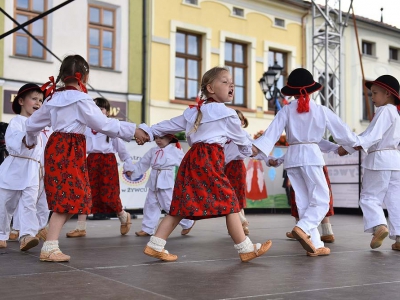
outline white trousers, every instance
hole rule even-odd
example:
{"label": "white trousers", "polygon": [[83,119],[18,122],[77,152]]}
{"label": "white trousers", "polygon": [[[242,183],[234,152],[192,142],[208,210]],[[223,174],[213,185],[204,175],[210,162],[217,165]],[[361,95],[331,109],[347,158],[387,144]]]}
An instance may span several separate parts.
{"label": "white trousers", "polygon": [[329,189],[323,171],[322,166],[302,166],[300,167],[288,168],[287,171],[288,176],[295,192],[295,199],[299,215],[299,220],[296,226],[300,227],[303,231],[311,236],[311,240],[316,248],[320,248],[324,246],[324,244],[321,240],[318,228],[319,225],[325,216],[329,209]]}
{"label": "white trousers", "polygon": [[21,205],[19,214],[24,217],[20,219],[20,236],[27,235],[35,236],[37,234],[39,227],[38,221],[36,215],[36,203],[38,195],[38,186],[33,186],[22,190],[9,190],[0,188],[0,240],[8,240],[10,231],[10,227],[11,217],[13,216],[18,205]]}
{"label": "white trousers", "polygon": [[[144,206],[143,211],[142,230],[148,234],[153,235],[158,224],[160,216],[161,210],[163,210],[168,213],[169,213],[171,203],[172,199],[173,189],[158,189],[157,191],[153,191],[149,189],[147,197]],[[194,220],[182,219],[179,224],[183,229],[188,229],[192,227],[194,222]]]}
{"label": "white trousers", "polygon": [[[38,220],[38,225],[39,230],[40,230],[47,226],[48,220],[49,220],[50,210],[48,209],[48,205],[45,191],[43,181],[40,182],[39,194],[36,206],[37,211],[36,216]],[[13,216],[13,229],[18,230],[20,230],[21,227],[20,218],[24,218],[21,216],[20,211],[22,211],[22,203],[20,202]]]}
{"label": "white trousers", "polygon": [[387,225],[382,205],[385,204],[388,212],[388,221],[389,235],[391,239],[395,239],[396,235],[400,235],[400,171],[380,171],[365,169],[362,182],[362,188],[360,198],[360,206],[363,212],[364,227],[364,231],[372,233],[374,225],[375,226],[383,224]]}

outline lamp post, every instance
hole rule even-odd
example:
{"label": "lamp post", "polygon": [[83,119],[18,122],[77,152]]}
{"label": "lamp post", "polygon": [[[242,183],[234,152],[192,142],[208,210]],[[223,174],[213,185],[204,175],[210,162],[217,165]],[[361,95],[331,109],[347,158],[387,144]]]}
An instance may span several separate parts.
{"label": "lamp post", "polygon": [[275,100],[275,114],[276,116],[278,106],[276,105],[279,97],[283,97],[278,87],[277,88],[277,83],[281,75],[283,68],[275,61],[274,65],[269,67],[267,72],[265,72],[258,82],[266,100],[268,101]]}

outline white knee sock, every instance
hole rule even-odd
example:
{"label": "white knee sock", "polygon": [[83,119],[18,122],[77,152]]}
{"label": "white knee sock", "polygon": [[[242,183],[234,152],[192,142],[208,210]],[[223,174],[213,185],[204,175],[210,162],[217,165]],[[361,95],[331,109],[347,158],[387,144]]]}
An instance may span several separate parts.
{"label": "white knee sock", "polygon": [[[254,246],[249,237],[246,237],[244,241],[238,244],[235,244],[234,247],[238,252],[239,253],[245,253],[254,252]],[[256,250],[260,249],[261,245],[262,244],[258,243],[256,245]]]}
{"label": "white knee sock", "polygon": [[329,235],[333,235],[332,227],[330,223],[323,223],[322,225],[321,223],[322,236]]}
{"label": "white knee sock", "polygon": [[159,252],[161,252],[164,248],[166,244],[166,240],[164,240],[160,238],[153,236],[151,236],[150,241],[146,245],[153,249]]}
{"label": "white knee sock", "polygon": [[44,251],[51,251],[56,249],[60,249],[59,248],[58,240],[53,240],[55,241],[45,241],[41,250]]}
{"label": "white knee sock", "polygon": [[242,223],[247,222],[247,218],[246,220],[244,213],[244,210],[243,209],[238,213],[241,223],[244,224]]}
{"label": "white knee sock", "polygon": [[78,230],[83,231],[81,230],[86,230],[86,221],[77,221],[76,228]]}
{"label": "white knee sock", "polygon": [[118,214],[119,221],[120,219],[121,224],[125,224],[127,221],[127,212],[123,211],[122,212],[119,216]]}

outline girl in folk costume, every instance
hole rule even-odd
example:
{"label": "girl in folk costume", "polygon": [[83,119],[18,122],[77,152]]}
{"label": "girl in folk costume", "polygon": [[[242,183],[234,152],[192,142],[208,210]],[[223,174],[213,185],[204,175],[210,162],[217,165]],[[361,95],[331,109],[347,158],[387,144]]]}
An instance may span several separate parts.
{"label": "girl in folk costume", "polygon": [[[89,65],[80,55],[70,55],[63,60],[56,81],[51,77],[49,82],[42,87],[42,90],[51,84],[46,93],[48,97],[41,109],[36,111],[26,122],[26,141],[25,146],[31,150],[37,143],[37,137],[42,129],[50,125],[54,131],[46,145],[45,158],[45,189],[49,208],[53,213],[50,219],[47,237],[40,254],[40,260],[53,262],[70,260],[70,256],[63,254],[59,248],[58,243],[59,234],[64,224],[75,214],[89,214],[92,206],[91,193],[86,161],[86,142],[84,134],[87,126],[112,138],[119,137],[127,141],[131,140],[135,136],[140,142],[144,142],[150,138],[143,130],[137,129],[135,124],[108,118],[101,112],[87,92],[86,85],[89,73]],[[65,85],[61,88],[56,90],[56,84],[60,81]]]}
{"label": "girl in folk costume", "polygon": [[337,115],[327,108],[310,101],[309,94],[319,90],[322,86],[313,80],[311,73],[305,69],[299,68],[291,72],[288,78],[288,83],[281,91],[283,95],[299,97],[279,111],[270,125],[261,137],[254,141],[254,146],[268,155],[285,129],[289,146],[285,158],[284,165],[296,194],[296,203],[299,213],[299,221],[292,231],[293,236],[298,239],[309,256],[328,255],[331,249],[325,247],[320,238],[318,227],[320,223],[325,216],[329,208],[329,190],[321,167],[326,164],[318,146],[327,128],[339,143],[351,146],[357,145],[357,137]]}
{"label": "girl in folk costume", "polygon": [[20,88],[12,104],[13,111],[17,114],[10,122],[6,131],[5,139],[7,148],[9,154],[0,167],[0,248],[4,248],[7,246],[6,242],[10,233],[10,224],[12,216],[19,204],[20,226],[20,250],[25,251],[39,244],[39,239],[35,236],[38,232],[39,228],[36,205],[38,198],[38,193],[40,177],[40,162],[44,147],[41,137],[35,138],[36,147],[32,150],[27,149],[24,145],[26,132],[25,121],[29,119],[33,113],[41,107],[43,100],[43,93],[39,86],[35,84],[26,84]]}
{"label": "girl in folk costume", "polygon": [[[248,226],[249,224],[245,216],[244,209],[246,206],[246,168],[243,161],[247,156],[244,155],[239,151],[238,146],[230,141],[229,141],[224,145],[225,165],[224,171],[230,183],[234,189],[239,202],[240,212],[238,213],[240,218],[245,235],[249,235],[249,230]],[[242,128],[247,128],[248,124],[248,121],[241,111],[235,110],[241,122]]]}
{"label": "girl in folk costume", "polygon": [[[395,242],[392,246],[393,250],[400,251],[400,205],[398,197],[400,193],[400,154],[398,147],[400,140],[400,118],[397,108],[400,104],[399,87],[399,83],[396,78],[390,75],[384,75],[379,77],[374,81],[369,81],[364,84],[372,93],[372,100],[377,108],[374,116],[369,126],[359,137],[361,140],[360,146],[356,150],[362,149],[368,153],[362,163],[363,171],[362,189],[360,196],[360,206],[363,212],[364,226],[364,231],[373,234],[370,246],[373,249],[380,247],[384,239],[389,235]],[[387,223],[382,205],[385,204],[389,216]],[[341,148],[339,153],[343,155],[348,153]],[[346,148],[350,153],[355,150]]]}
{"label": "girl in folk costume", "polygon": [[[126,172],[128,176],[135,178],[143,174],[151,167],[150,177],[146,184],[148,192],[143,210],[142,230],[134,233],[138,236],[149,236],[154,234],[160,215],[161,209],[169,213],[171,204],[174,184],[175,167],[180,165],[184,154],[176,137],[172,135],[166,135],[164,136],[154,136],[157,146],[150,149],[131,169]],[[181,235],[188,235],[194,224],[194,220],[182,219],[179,223],[182,228]],[[172,144],[170,143],[176,143],[176,146]]]}
{"label": "girl in folk costume", "polygon": [[[44,174],[44,151],[41,156],[40,163],[41,173],[39,185],[38,197],[36,205],[36,216],[38,220],[39,231],[36,237],[44,241],[46,240],[47,234],[47,229],[46,227],[48,223],[50,212],[47,201],[46,196],[44,189],[44,182],[43,178]],[[21,226],[20,219],[24,217],[24,216],[20,214],[20,211],[23,211],[23,203],[20,202],[13,216],[13,229],[10,234],[9,239],[12,240],[16,240],[19,236]],[[52,130],[49,126],[41,131],[40,136],[43,143],[43,147],[45,147],[52,131]]]}
{"label": "girl in folk costume", "polygon": [[[132,164],[130,156],[126,149],[124,142],[118,138],[112,138],[102,133],[96,131],[87,127],[85,132],[86,140],[87,165],[92,197],[92,206],[91,213],[116,213],[121,223],[120,228],[121,235],[125,235],[129,232],[131,225],[131,215],[122,209],[122,203],[119,195],[120,191],[118,166],[115,155],[117,152],[120,158],[124,163],[124,171],[126,166]],[[79,214],[76,228],[65,235],[68,237],[81,237],[86,236],[86,214]],[[100,109],[102,113],[108,117],[111,109],[110,103],[105,98],[97,98],[93,100]]]}
{"label": "girl in folk costume", "polygon": [[162,220],[155,234],[151,238],[144,250],[144,254],[166,261],[177,261],[177,256],[169,253],[164,248],[167,238],[182,219],[186,218],[195,220],[225,216],[228,230],[242,261],[249,261],[267,252],[271,245],[271,240],[261,244],[254,244],[245,236],[238,213],[240,209],[239,202],[235,193],[224,172],[224,155],[223,146],[229,140],[238,145],[239,151],[247,156],[252,155],[252,143],[242,129],[240,121],[235,111],[225,106],[225,102],[232,102],[234,95],[234,86],[231,75],[227,68],[213,67],[202,76],[201,92],[207,99],[199,101],[198,105],[186,109],[182,115],[152,126],[151,129],[154,135],[162,136],[168,133],[172,134],[185,130],[188,142],[191,147],[184,157],[177,173],[169,215]]}

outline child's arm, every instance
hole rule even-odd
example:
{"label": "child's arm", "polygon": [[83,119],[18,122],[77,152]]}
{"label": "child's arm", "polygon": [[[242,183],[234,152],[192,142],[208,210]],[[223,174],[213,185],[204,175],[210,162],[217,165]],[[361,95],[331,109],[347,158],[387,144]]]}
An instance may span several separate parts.
{"label": "child's arm", "polygon": [[262,152],[260,152],[257,156],[253,157],[256,159],[263,160],[268,167],[279,167],[284,161],[285,155],[282,156],[278,158],[276,158],[272,156],[268,156],[266,155]]}
{"label": "child's arm", "polygon": [[[148,128],[150,129],[152,134],[156,136],[163,136],[167,134],[175,134],[186,130],[186,126],[187,122],[184,116],[180,115],[169,120],[166,120],[151,126],[151,127]],[[138,128],[142,128],[141,124]]]}
{"label": "child's arm", "polygon": [[333,152],[337,154],[340,146],[327,140],[323,139],[318,143],[319,149],[320,147],[321,152],[326,153]]}
{"label": "child's arm", "polygon": [[41,108],[36,111],[27,119],[25,123],[26,129],[26,144],[29,146],[38,144],[37,143],[37,138],[41,131],[42,130],[47,126],[51,126],[51,123],[49,106],[46,105],[47,101],[41,107]]}
{"label": "child's arm", "polygon": [[[23,146],[23,140],[26,134],[26,133],[23,128],[23,124],[17,121],[19,121],[20,120],[12,119],[9,124],[6,131],[5,135],[5,139],[7,150],[12,154],[16,154],[26,156],[31,156],[28,154],[33,153],[27,147]],[[36,143],[37,136],[35,139],[35,145]]]}
{"label": "child's arm", "polygon": [[124,173],[131,172],[133,173],[129,176],[132,178],[135,178],[143,174],[150,168],[151,164],[152,153],[152,149],[150,149],[137,163],[124,165]]}
{"label": "child's arm", "polygon": [[126,170],[129,169],[133,169],[133,163],[130,155],[128,152],[124,143],[121,139],[117,138],[113,139],[112,140],[113,146],[116,152],[117,152],[120,159],[120,160],[124,162],[123,167],[123,173],[130,172]]}

